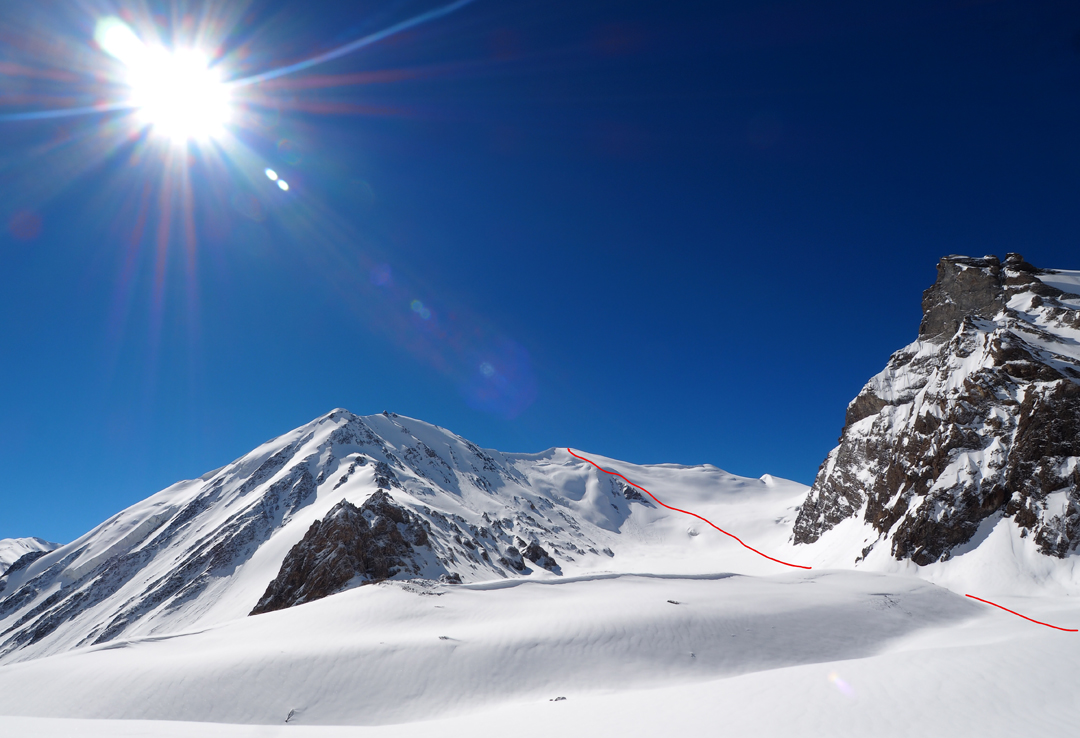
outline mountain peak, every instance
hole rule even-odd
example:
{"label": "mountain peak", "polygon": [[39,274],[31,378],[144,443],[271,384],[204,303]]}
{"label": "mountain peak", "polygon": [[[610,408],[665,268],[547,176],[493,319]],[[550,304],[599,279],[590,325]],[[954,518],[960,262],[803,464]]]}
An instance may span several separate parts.
{"label": "mountain peak", "polygon": [[[306,603],[347,589],[388,579],[428,579],[450,583],[545,577],[609,569],[616,554],[620,563],[646,529],[648,542],[662,529],[681,545],[688,539],[687,527],[564,449],[535,454],[507,454],[485,449],[439,426],[388,412],[365,417],[337,408],[264,444],[240,458],[197,479],[182,481],[115,515],[74,542],[45,554],[0,581],[0,661],[16,661],[115,640],[211,624]],[[750,490],[791,510],[803,487],[779,480],[773,485],[736,478],[714,467],[636,466],[597,458],[648,484],[693,491],[693,509],[707,512],[730,492]],[[783,546],[787,530],[777,523],[768,525]]]}
{"label": "mountain peak", "polygon": [[979,258],[957,255],[944,256],[937,264],[937,282],[924,292],[922,303],[923,317],[918,336],[931,340],[946,340],[955,334],[965,317],[992,318],[1005,307],[1012,295],[1024,291],[1044,296],[1053,297],[1060,295],[1061,291],[1040,281],[1036,275],[1045,272],[1031,265],[1018,253],[1007,253],[1004,264],[995,254]]}

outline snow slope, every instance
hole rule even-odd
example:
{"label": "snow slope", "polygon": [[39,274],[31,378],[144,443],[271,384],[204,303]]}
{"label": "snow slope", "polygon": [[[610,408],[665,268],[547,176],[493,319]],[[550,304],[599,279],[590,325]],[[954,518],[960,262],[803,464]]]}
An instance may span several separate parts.
{"label": "snow slope", "polygon": [[1067,293],[1080,297],[1080,271],[1072,270],[1050,270],[1046,272],[1037,275],[1037,279],[1043,283]]}
{"label": "snow slope", "polygon": [[[628,737],[696,733],[748,736],[818,735],[859,736],[1071,734],[1080,712],[1073,693],[1080,636],[1037,626],[915,579],[854,572],[818,572],[759,577],[651,577],[624,575],[592,580],[526,581],[420,589],[399,582],[370,586],[294,608],[175,637],[138,639],[0,668],[0,733],[16,736],[295,736],[325,738],[344,736],[470,736],[492,731],[520,736],[585,735]],[[1013,598],[1004,603],[1050,621],[1080,623],[1080,605],[1068,598]]]}

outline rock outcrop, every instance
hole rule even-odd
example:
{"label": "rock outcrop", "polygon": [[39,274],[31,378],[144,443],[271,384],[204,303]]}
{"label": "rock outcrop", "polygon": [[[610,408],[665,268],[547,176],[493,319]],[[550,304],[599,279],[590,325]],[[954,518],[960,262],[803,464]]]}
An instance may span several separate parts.
{"label": "rock outcrop", "polygon": [[796,543],[811,543],[852,517],[869,529],[862,559],[877,545],[889,545],[891,556],[924,565],[948,559],[956,546],[969,542],[984,521],[1008,518],[1047,555],[1062,557],[1080,545],[1080,298],[1048,284],[1055,272],[1036,269],[1017,254],[1009,254],[1003,263],[995,257],[946,256],[938,265],[938,281],[924,293],[919,339],[892,356],[886,368],[873,378],[849,405],[840,444],[825,460],[795,522],[793,538]]}
{"label": "rock outcrop", "polygon": [[559,571],[559,566],[555,559],[537,542],[533,541],[524,548],[523,556],[533,563],[550,571]]}
{"label": "rock outcrop", "polygon": [[332,508],[328,515],[311,526],[301,541],[293,547],[283,561],[279,572],[253,610],[252,615],[286,608],[323,598],[355,585],[383,581],[401,573],[419,576],[426,559],[418,549],[431,553],[428,530],[419,518],[395,503],[386,491],[379,489],[358,507],[344,500]]}

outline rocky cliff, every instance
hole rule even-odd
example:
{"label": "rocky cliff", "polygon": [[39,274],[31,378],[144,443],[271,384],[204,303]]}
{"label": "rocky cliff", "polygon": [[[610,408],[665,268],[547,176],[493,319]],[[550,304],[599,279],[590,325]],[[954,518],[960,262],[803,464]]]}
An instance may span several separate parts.
{"label": "rocky cliff", "polygon": [[1080,541],[1080,273],[1037,269],[1017,254],[1008,254],[1004,262],[993,256],[978,258],[950,256],[939,261],[937,282],[925,292],[918,340],[892,355],[885,369],[870,380],[849,406],[839,445],[826,458],[794,524],[793,541],[800,544],[812,543],[844,523],[864,526],[863,546],[856,560],[865,558],[875,547],[888,546],[891,556],[923,565],[948,559],[956,547],[971,541],[984,523],[1008,519],[1047,556],[1065,557]]}

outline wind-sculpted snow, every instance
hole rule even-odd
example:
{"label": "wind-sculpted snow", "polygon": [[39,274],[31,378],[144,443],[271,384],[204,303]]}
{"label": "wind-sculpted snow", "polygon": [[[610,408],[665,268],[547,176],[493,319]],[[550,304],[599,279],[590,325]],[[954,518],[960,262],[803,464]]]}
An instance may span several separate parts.
{"label": "wind-sculpted snow", "polygon": [[[292,606],[385,578],[477,582],[519,577],[549,577],[632,565],[639,570],[715,570],[716,566],[753,572],[755,566],[725,544],[670,518],[621,483],[605,477],[560,449],[532,455],[489,452],[437,426],[387,413],[363,418],[337,409],[196,480],[183,481],[123,511],[78,540],[25,562],[0,581],[0,663],[15,662],[111,641],[213,625],[267,610]],[[637,466],[602,459],[605,464],[684,499],[695,509],[715,509],[772,550],[782,547],[797,499],[805,488],[793,483],[740,479],[713,467]],[[351,555],[327,560],[317,533],[302,547],[302,539],[336,510],[368,510],[377,498],[408,522],[400,532],[412,550],[395,548],[393,530],[380,528],[373,538],[353,526]],[[299,581],[317,569],[320,586],[305,589]],[[362,562],[379,551],[390,557],[372,568]],[[343,529],[323,538],[338,541]],[[652,557],[657,568],[639,565]]]}
{"label": "wind-sculpted snow", "polygon": [[[920,339],[893,355],[884,371],[874,376],[850,406],[841,442],[824,463],[794,525],[796,543],[826,542],[835,551],[837,563],[847,566],[870,559],[883,566],[882,555],[927,566],[974,550],[999,523],[1010,531],[1016,548],[1058,558],[1074,555],[1080,540],[1080,296],[1059,290],[1063,286],[1080,293],[1080,282],[1070,273],[1039,271],[1013,253],[1003,264],[995,258],[945,257],[939,265],[939,281],[925,293]],[[1029,572],[1040,579],[1043,566],[1036,564]],[[1071,566],[1059,570],[1071,581]],[[997,563],[1009,566],[1016,556]],[[844,525],[855,518],[860,526]]]}
{"label": "wind-sculpted snow", "polygon": [[121,640],[62,656],[0,668],[0,714],[277,724],[370,725],[424,720],[475,711],[510,702],[689,683],[799,665],[871,657],[919,631],[960,625],[986,615],[986,611],[968,599],[912,578],[847,572],[802,572],[768,577],[607,575],[521,582],[512,587],[440,585],[429,581],[385,583],[357,589],[297,607],[242,619],[197,632]]}

